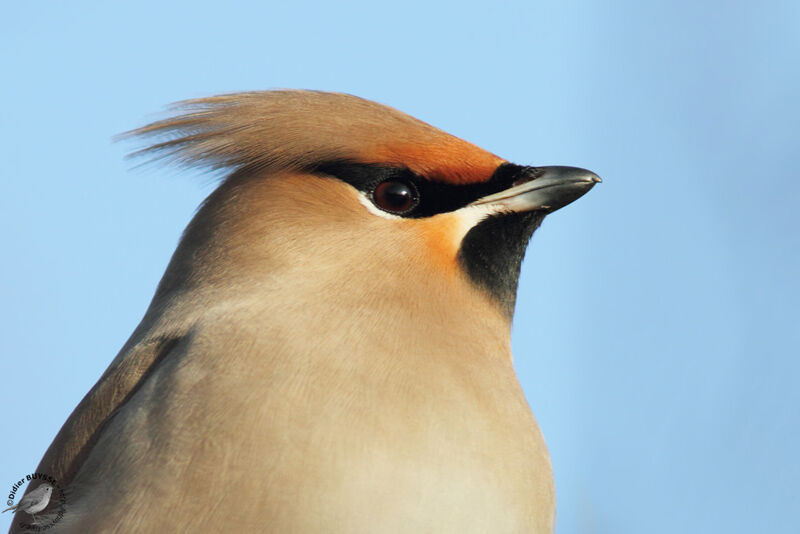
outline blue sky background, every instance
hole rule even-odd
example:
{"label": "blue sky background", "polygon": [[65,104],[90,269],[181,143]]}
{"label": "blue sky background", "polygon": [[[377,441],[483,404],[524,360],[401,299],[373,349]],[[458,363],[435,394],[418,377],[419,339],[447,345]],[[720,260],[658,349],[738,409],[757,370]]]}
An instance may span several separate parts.
{"label": "blue sky background", "polygon": [[[800,201],[800,2],[497,2],[316,3],[312,2],[193,2],[5,2],[0,9],[0,221],[3,245],[0,279],[0,387],[5,414],[0,425],[0,491],[33,469],[64,420],[106,367],[141,318],[185,224],[212,186],[207,179],[154,167],[132,171],[123,156],[132,146],[111,143],[111,136],[149,121],[170,101],[224,92],[282,87],[346,91],[392,105],[518,163],[575,165],[593,169],[606,180],[586,197],[549,218],[535,236],[523,269],[514,333],[516,369],[551,450],[558,492],[558,533],[797,532],[800,503],[800,328],[798,324],[800,237],[797,220]],[[11,517],[0,516],[0,529],[7,528]]]}

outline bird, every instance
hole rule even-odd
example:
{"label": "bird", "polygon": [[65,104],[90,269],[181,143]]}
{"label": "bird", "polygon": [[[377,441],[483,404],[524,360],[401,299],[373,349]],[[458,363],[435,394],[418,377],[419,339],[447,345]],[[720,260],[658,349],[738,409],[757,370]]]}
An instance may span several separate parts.
{"label": "bird", "polygon": [[222,178],[186,227],[141,323],[59,432],[37,468],[57,479],[69,492],[68,509],[55,532],[201,532],[550,533],[555,526],[555,493],[552,468],[545,442],[514,371],[510,338],[520,268],[529,240],[545,216],[581,197],[601,180],[594,172],[575,167],[518,165],[396,109],[349,94],[307,90],[270,90],[212,96],[178,103],[165,118],[123,135],[146,145],[135,156],[210,171]]}
{"label": "bird", "polygon": [[52,485],[48,483],[44,483],[28,493],[20,500],[18,504],[10,507],[2,511],[2,513],[11,510],[18,511],[20,510],[32,516],[35,522],[35,514],[40,512],[46,508],[50,500],[53,489]]}

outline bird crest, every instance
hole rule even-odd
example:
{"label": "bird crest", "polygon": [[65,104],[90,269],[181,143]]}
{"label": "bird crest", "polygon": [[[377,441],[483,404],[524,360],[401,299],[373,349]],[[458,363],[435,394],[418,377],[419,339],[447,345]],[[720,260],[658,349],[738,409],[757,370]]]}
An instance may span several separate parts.
{"label": "bird crest", "polygon": [[429,179],[452,184],[464,184],[485,181],[504,160],[476,146],[390,107],[347,94],[301,90],[275,90],[222,95],[179,102],[172,109],[172,116],[127,133],[122,136],[152,139],[154,143],[132,155],[170,160],[182,166],[195,166],[212,170],[235,170],[271,171],[314,169],[319,164],[340,161],[380,164],[403,167]]}

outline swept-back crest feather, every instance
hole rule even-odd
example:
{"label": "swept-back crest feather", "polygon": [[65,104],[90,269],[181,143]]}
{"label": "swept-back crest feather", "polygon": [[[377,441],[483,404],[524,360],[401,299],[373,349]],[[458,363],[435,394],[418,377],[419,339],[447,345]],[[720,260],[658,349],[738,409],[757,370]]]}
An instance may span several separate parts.
{"label": "swept-back crest feather", "polygon": [[190,100],[176,104],[174,116],[129,132],[122,137],[154,138],[157,143],[134,154],[172,160],[182,165],[235,170],[244,167],[269,171],[310,168],[321,162],[342,160],[403,166],[430,178],[459,183],[484,181],[503,160],[475,146],[393,108],[347,94],[300,90],[277,90],[230,94]]}

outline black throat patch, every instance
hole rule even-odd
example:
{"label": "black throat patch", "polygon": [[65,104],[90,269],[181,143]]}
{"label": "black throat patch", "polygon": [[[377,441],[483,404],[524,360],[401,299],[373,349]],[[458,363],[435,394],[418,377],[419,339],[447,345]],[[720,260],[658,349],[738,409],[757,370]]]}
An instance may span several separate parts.
{"label": "black throat patch", "polygon": [[458,262],[473,282],[491,295],[509,318],[513,317],[521,265],[529,240],[546,215],[542,212],[532,211],[519,213],[515,212],[495,215],[489,217],[470,229],[462,241],[458,254]]}

